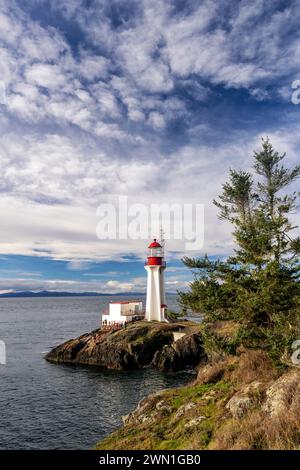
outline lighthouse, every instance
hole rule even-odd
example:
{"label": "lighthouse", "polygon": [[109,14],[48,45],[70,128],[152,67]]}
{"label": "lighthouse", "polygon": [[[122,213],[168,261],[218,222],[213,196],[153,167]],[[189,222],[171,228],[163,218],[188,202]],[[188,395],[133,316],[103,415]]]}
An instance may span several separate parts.
{"label": "lighthouse", "polygon": [[164,282],[164,272],[166,265],[164,258],[164,252],[163,247],[155,238],[152,243],[148,246],[148,253],[147,260],[145,264],[145,268],[147,272],[147,285],[146,308],[145,318],[149,321],[166,321],[165,313],[167,305],[166,304]]}

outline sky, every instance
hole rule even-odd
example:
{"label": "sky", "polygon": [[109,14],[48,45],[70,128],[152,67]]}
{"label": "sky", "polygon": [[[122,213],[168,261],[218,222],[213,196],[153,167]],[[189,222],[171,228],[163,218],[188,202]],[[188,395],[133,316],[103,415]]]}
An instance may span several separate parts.
{"label": "sky", "polygon": [[268,135],[276,150],[287,153],[287,164],[291,166],[299,161],[300,139],[300,107],[292,102],[293,82],[300,79],[300,9],[297,1],[261,0],[185,0],[0,0],[0,218],[0,291],[25,290],[53,290],[115,292],[145,291],[146,273],[143,266],[149,239],[157,234],[149,231],[148,238],[137,240],[130,239],[100,240],[96,233],[99,205],[114,204],[119,196],[128,196],[128,204],[202,204],[204,208],[204,245],[195,252],[186,253],[184,240],[166,240],[167,266],[165,288],[169,291],[186,288],[192,276],[181,264],[181,255],[225,257],[233,251],[230,226],[220,220],[212,201],[220,192],[230,169],[250,169],[252,152],[259,149],[262,136]]}

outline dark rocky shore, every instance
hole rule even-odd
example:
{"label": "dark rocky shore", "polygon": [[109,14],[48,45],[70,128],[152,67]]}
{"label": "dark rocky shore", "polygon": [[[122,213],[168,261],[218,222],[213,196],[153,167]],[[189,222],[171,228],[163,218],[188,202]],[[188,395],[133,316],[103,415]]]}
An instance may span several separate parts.
{"label": "dark rocky shore", "polygon": [[109,369],[124,370],[150,366],[163,371],[177,371],[189,366],[195,366],[205,357],[201,335],[199,329],[199,325],[184,321],[175,323],[141,322],[135,322],[122,329],[115,331],[110,331],[98,329],[70,340],[52,349],[44,358],[48,361],[54,363],[91,365]]}

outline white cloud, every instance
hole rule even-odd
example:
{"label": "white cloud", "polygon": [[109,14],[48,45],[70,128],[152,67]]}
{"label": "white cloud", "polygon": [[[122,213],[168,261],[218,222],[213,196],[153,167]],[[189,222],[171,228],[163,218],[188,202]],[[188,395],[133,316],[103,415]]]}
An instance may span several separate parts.
{"label": "white cloud", "polygon": [[[170,95],[179,86],[185,88],[193,99],[204,100],[207,96],[207,89],[194,78],[233,87],[248,87],[253,98],[260,100],[267,96],[263,81],[271,81],[290,72],[291,78],[299,68],[298,54],[299,42],[297,35],[291,38],[282,55],[283,31],[292,31],[297,22],[298,12],[293,1],[289,7],[276,12],[271,9],[267,25],[263,20],[265,9],[263,2],[257,0],[251,8],[244,0],[231,8],[229,17],[221,18],[220,13],[224,7],[221,2],[204,2],[175,14],[172,2],[156,1],[151,3],[143,1],[122,28],[113,29],[104,2],[98,3],[83,11],[81,2],[72,2],[72,8],[63,4],[54,6],[71,21],[77,21],[88,38],[101,45],[103,52],[97,54],[79,45],[79,54],[75,55],[65,37],[54,27],[43,27],[31,19],[20,9],[5,2],[0,20],[3,30],[4,48],[0,48],[0,71],[9,92],[9,111],[21,120],[45,123],[63,121],[65,125],[77,126],[89,133],[107,137],[107,119],[114,121],[109,123],[120,128],[119,139],[122,133],[132,133],[121,124],[125,113],[132,124],[138,126],[146,121],[148,114],[152,112],[148,121],[154,130],[160,131],[170,120],[187,116],[186,104],[182,101],[181,108],[173,109],[167,106],[165,94]],[[115,139],[117,131],[116,127],[110,138]]]}
{"label": "white cloud", "polygon": [[[265,22],[265,2],[240,2],[225,8],[224,1],[192,2],[180,11],[175,11],[174,1],[140,1],[135,12],[114,29],[104,2],[96,2],[94,7],[83,9],[81,0],[54,2],[53,9],[58,8],[68,22],[78,22],[85,44],[72,47],[58,28],[41,26],[12,2],[4,1],[0,16],[0,73],[7,86],[8,96],[5,114],[1,107],[0,122],[3,131],[0,140],[1,183],[0,215],[5,229],[1,233],[1,252],[6,253],[48,255],[55,258],[70,260],[70,267],[96,259],[120,258],[125,253],[144,255],[145,241],[98,241],[95,234],[96,225],[95,208],[100,202],[107,202],[113,195],[126,194],[134,202],[196,202],[206,204],[206,239],[203,253],[224,254],[233,249],[228,225],[217,222],[217,212],[211,202],[218,193],[231,165],[236,168],[248,166],[248,158],[258,141],[257,134],[269,132],[267,124],[258,131],[252,127],[232,131],[225,138],[205,120],[205,100],[214,92],[210,89],[214,84],[229,87],[247,87],[253,99],[262,100],[269,98],[264,84],[279,80],[279,92],[288,96],[280,79],[298,73],[300,44],[296,31],[287,41],[286,37],[297,25],[299,15],[295,2],[276,12],[271,9]],[[299,146],[299,125],[291,123],[280,131],[269,133],[276,147],[287,151],[291,161],[297,162]],[[190,127],[184,135],[167,136],[173,120]],[[170,242],[169,249],[180,256],[184,249],[182,242]],[[196,111],[188,107],[200,104]],[[178,137],[182,137],[180,144],[174,143]]]}
{"label": "white cloud", "polygon": [[118,125],[119,124],[111,123],[105,123],[101,122],[103,123],[98,123],[95,128],[95,134],[101,137],[109,139],[115,139],[122,140],[127,137],[126,133],[122,131]]}
{"label": "white cloud", "polygon": [[84,78],[89,81],[94,81],[95,79],[104,78],[106,77],[108,72],[109,62],[105,57],[93,55],[87,55],[83,54],[81,61],[79,62],[78,69],[80,75]]}
{"label": "white cloud", "polygon": [[[146,292],[146,272],[145,276],[140,278],[133,278],[128,282],[123,282],[115,280],[104,281],[103,279],[95,279],[88,281],[74,281],[59,279],[54,279],[46,280],[33,278],[17,277],[13,276],[4,279],[0,278],[0,294],[9,293],[19,291],[31,291],[35,292],[44,291],[63,291],[81,293],[88,292],[114,294],[119,293],[139,292],[144,293]],[[176,293],[178,289],[183,289],[187,287],[189,281],[185,281],[172,279],[166,281],[166,286],[167,292],[172,292]]]}
{"label": "white cloud", "polygon": [[255,97],[258,101],[263,101],[269,99],[270,99],[270,94],[266,90],[258,88],[253,88],[255,89],[250,90],[250,94]]}
{"label": "white cloud", "polygon": [[109,280],[105,285],[108,290],[111,289],[111,292],[119,292],[123,291],[127,292],[133,290],[133,289],[135,286],[135,284],[134,283],[122,282],[115,280]]}
{"label": "white cloud", "polygon": [[59,89],[65,85],[67,80],[66,76],[62,73],[60,69],[57,65],[41,64],[34,64],[26,70],[25,75],[28,82],[38,86],[47,88],[51,90]]}
{"label": "white cloud", "polygon": [[149,114],[149,118],[148,118],[150,125],[157,129],[161,129],[165,127],[166,123],[163,115],[157,112],[154,111]]}
{"label": "white cloud", "polygon": [[112,118],[119,118],[121,115],[117,101],[115,95],[105,86],[100,84],[94,86],[93,89],[94,95],[99,104],[100,111],[104,116],[108,116]]}

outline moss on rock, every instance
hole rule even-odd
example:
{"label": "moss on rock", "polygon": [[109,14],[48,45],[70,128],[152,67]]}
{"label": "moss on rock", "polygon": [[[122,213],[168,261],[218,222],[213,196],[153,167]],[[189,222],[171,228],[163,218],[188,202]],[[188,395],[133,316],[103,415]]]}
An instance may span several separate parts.
{"label": "moss on rock", "polygon": [[[195,381],[185,386],[156,393],[142,400],[134,411],[124,418],[124,426],[97,444],[96,448],[100,450],[127,449],[155,450],[166,449],[192,450],[211,449],[300,449],[300,369],[278,371],[264,351],[241,349],[234,356],[229,356],[211,364],[207,364],[199,368],[198,376]],[[282,387],[286,383],[289,387]]]}

